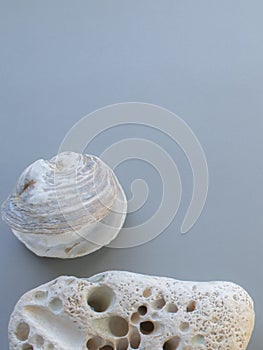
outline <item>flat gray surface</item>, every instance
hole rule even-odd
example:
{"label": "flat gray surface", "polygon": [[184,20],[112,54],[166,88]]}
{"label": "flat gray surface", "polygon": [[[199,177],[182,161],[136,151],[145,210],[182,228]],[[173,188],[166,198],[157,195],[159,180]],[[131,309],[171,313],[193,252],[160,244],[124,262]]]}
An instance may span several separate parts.
{"label": "flat gray surface", "polygon": [[[255,331],[248,350],[258,350],[262,348],[263,309],[262,302],[263,275],[262,268],[263,221],[262,208],[263,191],[262,180],[263,173],[262,152],[263,65],[262,18],[263,5],[261,1],[224,0],[176,1],[48,1],[11,1],[1,1],[0,21],[1,59],[0,73],[1,125],[0,131],[1,149],[0,165],[1,202],[7,197],[21,171],[37,158],[49,158],[55,154],[66,132],[83,116],[100,107],[117,102],[134,101],[150,102],[168,108],[183,118],[194,130],[206,152],[210,175],[210,186],[207,202],[203,213],[191,232],[184,236],[180,235],[179,228],[188,205],[192,189],[191,171],[180,148],[162,134],[148,128],[128,126],[110,130],[96,138],[88,151],[98,154],[106,147],[119,138],[137,136],[152,140],[166,149],[176,161],[183,180],[183,201],[176,219],[162,235],[145,245],[130,249],[104,249],[82,258],[66,261],[38,258],[28,251],[11,233],[10,229],[1,221],[0,267],[1,271],[0,349],[7,350],[7,325],[10,313],[20,296],[29,289],[63,274],[86,276],[108,269],[118,269],[195,280],[232,280],[244,286],[254,298],[257,314]],[[131,224],[151,215],[160,199],[159,179],[153,169],[140,161],[133,161],[122,164],[116,171],[128,195],[132,179],[143,176],[150,186],[150,198],[144,209],[128,219]]]}

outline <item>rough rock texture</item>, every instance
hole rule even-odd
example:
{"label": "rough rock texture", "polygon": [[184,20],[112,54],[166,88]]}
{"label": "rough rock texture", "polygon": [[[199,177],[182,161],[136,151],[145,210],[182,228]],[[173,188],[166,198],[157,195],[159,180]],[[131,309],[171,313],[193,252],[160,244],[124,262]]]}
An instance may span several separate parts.
{"label": "rough rock texture", "polygon": [[38,160],[25,169],[19,178],[14,190],[2,206],[2,218],[12,229],[13,233],[31,250],[37,255],[50,257],[71,258],[88,254],[110,243],[117,235],[123,225],[126,216],[127,204],[126,198],[121,186],[112,170],[97,157],[71,152],[63,152],[49,160]]}
{"label": "rough rock texture", "polygon": [[129,349],[166,350],[245,350],[253,330],[254,320],[253,302],[244,289],[237,285],[227,282],[185,282],[167,278],[145,276],[127,272],[112,271],[99,274],[89,279],[80,279],[73,277],[60,277],[25,294],[17,304],[11,316],[9,327],[10,350],[54,349],[59,350],[125,350]]}

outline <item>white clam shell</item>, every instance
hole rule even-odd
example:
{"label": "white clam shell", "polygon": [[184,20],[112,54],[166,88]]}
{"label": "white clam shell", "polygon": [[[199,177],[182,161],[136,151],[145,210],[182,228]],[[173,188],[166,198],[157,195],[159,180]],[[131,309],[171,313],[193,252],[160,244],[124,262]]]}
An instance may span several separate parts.
{"label": "white clam shell", "polygon": [[153,350],[246,350],[254,325],[254,316],[253,301],[244,289],[234,283],[226,282],[186,282],[175,280],[170,278],[146,276],[122,271],[110,271],[95,276],[89,279],[80,279],[73,277],[61,277],[26,293],[18,302],[11,316],[9,324],[9,338],[10,350],[26,349],[87,350],[130,350],[134,349]]}
{"label": "white clam shell", "polygon": [[2,206],[2,218],[9,225],[16,236],[31,250],[38,255],[50,257],[71,258],[88,254],[110,243],[116,236],[123,225],[126,216],[127,204],[126,198],[118,179],[110,168],[97,157],[71,152],[63,152],[49,160],[39,160],[30,165],[21,175],[14,190]]}

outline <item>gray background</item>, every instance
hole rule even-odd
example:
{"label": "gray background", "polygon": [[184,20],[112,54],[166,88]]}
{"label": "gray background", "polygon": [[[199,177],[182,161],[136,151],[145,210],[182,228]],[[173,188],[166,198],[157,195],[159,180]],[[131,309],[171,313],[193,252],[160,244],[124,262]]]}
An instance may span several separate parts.
{"label": "gray background", "polygon": [[[232,280],[244,286],[254,298],[257,314],[255,331],[248,349],[261,350],[263,341],[262,270],[262,229],[263,225],[262,204],[263,192],[262,181],[263,169],[261,153],[263,144],[262,133],[263,26],[262,17],[263,5],[261,1],[220,0],[146,1],[45,1],[1,1],[0,21],[1,59],[0,75],[1,121],[0,135],[1,145],[1,202],[7,197],[21,171],[37,158],[49,158],[55,154],[65,134],[81,117],[98,108],[113,103],[128,101],[150,102],[168,108],[183,118],[195,132],[206,152],[210,175],[210,186],[206,206],[199,220],[187,235],[180,235],[179,228],[190,200],[192,181],[190,167],[178,146],[163,134],[145,127],[118,127],[98,136],[87,151],[97,154],[121,137],[141,137],[150,139],[164,147],[176,161],[183,180],[183,200],[178,215],[166,231],[156,239],[145,245],[130,249],[104,249],[82,258],[66,261],[39,258],[28,251],[11,233],[10,229],[1,221],[0,267],[1,271],[1,349],[7,349],[7,326],[9,315],[20,296],[28,290],[62,274],[86,276],[108,269],[119,269],[186,279],[203,280]],[[157,173],[148,165],[138,160],[123,163],[116,171],[129,196],[131,180],[142,176],[148,182],[150,189],[149,201],[142,210],[128,218],[127,225],[132,225],[152,215],[161,197],[161,181]]]}

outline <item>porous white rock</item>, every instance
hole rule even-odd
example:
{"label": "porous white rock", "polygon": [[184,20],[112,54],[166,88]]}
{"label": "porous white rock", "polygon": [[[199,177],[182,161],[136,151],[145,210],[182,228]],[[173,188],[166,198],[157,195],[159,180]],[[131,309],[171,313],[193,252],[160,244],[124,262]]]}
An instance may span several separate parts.
{"label": "porous white rock", "polygon": [[110,243],[117,235],[123,225],[126,216],[127,206],[126,198],[118,179],[110,168],[96,156],[85,155],[72,152],[63,152],[49,160],[38,160],[25,169],[19,178],[16,186],[11,194],[2,206],[2,218],[11,228],[16,237],[24,243],[31,251],[40,256],[64,258],[72,258],[88,254]]}
{"label": "porous white rock", "polygon": [[9,326],[9,334],[10,350],[54,349],[59,350],[125,350],[129,349],[158,350],[245,350],[248,344],[253,329],[254,321],[253,301],[244,289],[237,285],[229,282],[185,282],[163,277],[154,277],[119,271],[109,271],[87,279],[81,279],[73,277],[60,277],[52,281],[26,293],[18,302],[11,316]]}

